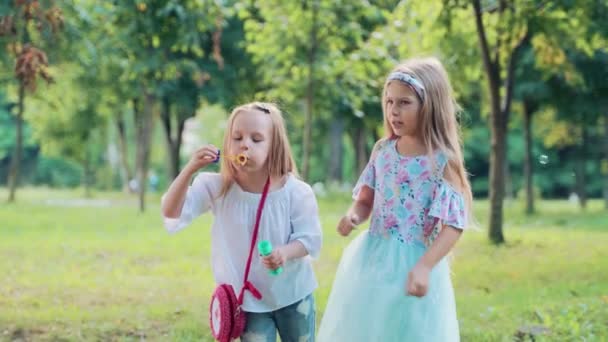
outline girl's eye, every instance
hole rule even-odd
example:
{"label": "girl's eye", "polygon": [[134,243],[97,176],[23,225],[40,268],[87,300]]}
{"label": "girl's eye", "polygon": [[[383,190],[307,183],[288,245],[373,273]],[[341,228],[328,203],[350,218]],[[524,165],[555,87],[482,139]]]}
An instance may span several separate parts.
{"label": "girl's eye", "polygon": [[389,104],[392,104],[394,102],[391,100],[387,100],[388,105]]}
{"label": "girl's eye", "polygon": [[255,138],[252,140],[256,143],[258,143],[262,141],[262,139],[256,138]]}
{"label": "girl's eye", "polygon": [[242,137],[233,137],[234,140],[238,141],[242,140]]}
{"label": "girl's eye", "polygon": [[409,104],[409,101],[405,100],[404,100],[400,101],[401,106],[402,105],[406,105]]}

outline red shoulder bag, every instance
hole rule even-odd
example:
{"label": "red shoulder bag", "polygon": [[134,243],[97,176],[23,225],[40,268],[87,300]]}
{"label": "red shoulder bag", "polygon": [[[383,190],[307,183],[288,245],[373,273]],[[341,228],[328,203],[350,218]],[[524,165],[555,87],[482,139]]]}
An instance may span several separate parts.
{"label": "red shoulder bag", "polygon": [[237,298],[233,286],[229,284],[220,284],[215,289],[210,302],[209,311],[209,320],[212,334],[215,339],[220,342],[228,342],[241,336],[246,324],[246,314],[240,309],[243,302],[245,290],[250,291],[253,296],[258,300],[262,298],[262,295],[248,279],[254,249],[257,238],[261,216],[268,192],[270,183],[270,178],[268,178],[263,190],[260,202],[257,209],[255,224],[252,236],[250,249],[244,276],[243,286]]}

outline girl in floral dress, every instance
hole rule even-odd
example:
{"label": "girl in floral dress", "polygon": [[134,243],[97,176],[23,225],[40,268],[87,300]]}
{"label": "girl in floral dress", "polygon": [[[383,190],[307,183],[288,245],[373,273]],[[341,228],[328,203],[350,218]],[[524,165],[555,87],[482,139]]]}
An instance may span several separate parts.
{"label": "girl in floral dress", "polygon": [[386,137],[377,142],[369,161],[353,191],[354,203],[338,224],[338,232],[345,236],[371,215],[370,228],[358,235],[344,251],[320,327],[318,338],[321,342],[392,341],[459,341],[459,330],[449,264],[445,257],[456,243],[467,224],[472,200],[471,190],[464,165],[456,116],[458,108],[453,96],[446,71],[436,58],[411,59],[396,67],[388,76],[383,91],[383,111]]}

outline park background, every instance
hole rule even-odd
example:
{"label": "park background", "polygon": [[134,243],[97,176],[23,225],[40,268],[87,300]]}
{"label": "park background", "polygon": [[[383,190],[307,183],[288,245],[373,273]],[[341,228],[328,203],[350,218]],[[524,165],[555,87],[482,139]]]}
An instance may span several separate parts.
{"label": "park background", "polygon": [[460,117],[465,156],[475,197],[475,214],[481,229],[465,233],[453,253],[453,277],[463,341],[604,341],[608,339],[608,42],[608,2],[597,0],[436,0],[430,1],[360,0],[252,0],[248,1],[176,0],[105,1],[83,0],[2,0],[0,8],[0,341],[152,340],[198,341],[211,339],[207,323],[207,305],[214,286],[209,263],[211,217],[205,216],[181,233],[170,237],[163,229],[159,206],[160,197],[195,148],[209,142],[221,146],[226,119],[233,107],[255,99],[276,102],[284,112],[300,174],[317,192],[325,237],[322,256],[315,264],[320,286],[316,294],[319,319],[322,315],[342,250],[352,238],[337,237],[334,226],[349,205],[352,185],[366,163],[375,141],[382,136],[381,90],[386,75],[396,63],[413,56],[436,56],[446,65],[462,112]]}

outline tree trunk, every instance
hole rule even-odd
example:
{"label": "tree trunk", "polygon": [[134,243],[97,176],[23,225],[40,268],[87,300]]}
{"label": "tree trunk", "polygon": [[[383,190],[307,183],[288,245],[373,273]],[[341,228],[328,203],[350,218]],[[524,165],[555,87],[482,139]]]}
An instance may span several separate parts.
{"label": "tree trunk", "polygon": [[149,160],[154,119],[153,112],[154,96],[144,92],[144,101],[142,110],[137,110],[137,103],[134,104],[137,135],[136,162],[136,174],[139,193],[139,208],[142,213],[145,211],[145,196],[147,185],[147,176],[149,165]]}
{"label": "tree trunk", "polygon": [[372,133],[374,143],[378,142],[380,139],[381,138],[376,129],[374,129],[371,131],[371,135]]}
{"label": "tree trunk", "polygon": [[85,154],[83,162],[83,185],[85,192],[85,198],[91,198],[92,196],[90,186],[91,165],[90,154],[88,147],[88,140],[86,143],[87,145],[85,149]]}
{"label": "tree trunk", "polygon": [[490,116],[491,141],[490,160],[490,173],[489,178],[490,186],[489,193],[490,199],[489,238],[494,243],[499,244],[504,242],[504,238],[502,229],[503,219],[503,205],[505,184],[504,179],[504,165],[506,153],[506,126],[503,122],[505,119],[501,110],[500,85],[500,65],[498,59],[492,60],[491,54],[483,22],[481,4],[480,0],[474,0],[473,6],[476,28],[490,96],[491,111]]}
{"label": "tree trunk", "polygon": [[504,174],[505,182],[505,199],[510,200],[514,199],[514,190],[512,178],[510,170],[510,168],[508,156],[508,150],[505,150]]}
{"label": "tree trunk", "polygon": [[604,116],[603,120],[604,122],[604,127],[603,134],[604,132],[603,141],[603,145],[604,157],[601,163],[601,172],[603,176],[603,186],[604,208],[608,211],[608,108],[603,108]]}
{"label": "tree trunk", "polygon": [[579,203],[582,210],[586,209],[587,200],[586,189],[586,175],[585,177],[586,169],[585,165],[586,163],[586,150],[587,132],[586,128],[583,123],[582,130],[582,137],[581,141],[576,158],[575,169],[575,178],[576,180],[575,191],[579,199]]}
{"label": "tree trunk", "polygon": [[504,237],[502,229],[503,219],[503,203],[505,187],[504,174],[505,169],[504,165],[506,157],[506,133],[500,122],[500,114],[493,114],[491,119],[492,125],[491,151],[490,158],[490,187],[489,191],[490,201],[490,216],[489,237],[492,242],[499,244],[504,242]]}
{"label": "tree trunk", "polygon": [[329,169],[329,181],[342,182],[343,149],[344,150],[343,146],[344,122],[343,118],[339,117],[332,121],[330,129],[330,146]]}
{"label": "tree trunk", "polygon": [[[504,237],[502,229],[503,221],[503,203],[505,192],[505,170],[507,143],[506,145],[508,123],[515,81],[515,73],[517,58],[521,50],[529,41],[531,36],[528,30],[508,56],[508,61],[506,65],[506,75],[504,79],[504,96],[501,97],[500,89],[502,81],[499,51],[504,48],[504,41],[500,35],[496,38],[495,55],[493,59],[483,21],[483,13],[480,0],[473,0],[472,3],[475,20],[476,29],[490,97],[491,111],[490,120],[492,137],[490,163],[490,206],[489,237],[492,242],[499,244],[504,242]],[[498,10],[501,15],[508,7],[506,1],[500,1]]]}
{"label": "tree trunk", "polygon": [[[180,171],[180,157],[181,149],[183,138],[183,133],[185,126],[185,122],[186,120],[184,115],[179,115],[177,128],[176,135],[174,141],[173,147],[174,147],[173,153],[173,157],[171,163],[171,170],[173,173],[173,178],[177,177]],[[194,114],[191,116],[195,116]]]}
{"label": "tree trunk", "polygon": [[314,99],[314,81],[315,63],[317,48],[317,24],[318,4],[318,0],[313,0],[311,8],[312,13],[312,18],[310,36],[310,48],[308,52],[308,81],[306,99],[306,112],[304,133],[303,140],[303,156],[302,177],[306,180],[308,179],[310,171],[310,159],[313,121]]}
{"label": "tree trunk", "polygon": [[23,144],[23,120],[25,96],[25,85],[20,81],[18,99],[18,111],[16,121],[16,140],[15,149],[11,161],[9,169],[8,179],[7,181],[9,189],[9,195],[8,202],[15,202],[16,198],[16,190],[19,182],[20,164],[22,156]]}
{"label": "tree trunk", "polygon": [[186,115],[181,115],[181,113],[177,113],[177,126],[175,130],[173,129],[171,111],[171,103],[169,98],[165,97],[163,100],[161,112],[161,117],[164,130],[167,149],[168,158],[167,158],[169,174],[172,178],[170,179],[175,179],[179,173],[180,169],[180,153],[182,141],[182,136],[185,125],[185,121]]}
{"label": "tree trunk", "polygon": [[355,159],[357,176],[360,175],[366,166],[368,161],[368,156],[366,146],[366,138],[365,140],[366,131],[365,127],[361,121],[361,125],[356,126],[356,127],[351,135],[353,141],[353,145],[355,150]]}
{"label": "tree trunk", "polygon": [[118,134],[118,149],[120,164],[120,173],[122,184],[123,192],[128,193],[129,191],[129,182],[133,179],[133,175],[129,166],[128,159],[128,147],[126,129],[124,120],[123,113],[119,111],[119,113],[116,117],[116,126]]}
{"label": "tree trunk", "polygon": [[[489,238],[493,243],[500,244],[505,242],[502,228],[503,224],[503,203],[505,195],[506,145],[507,136],[506,127],[506,119],[505,114],[500,107],[499,80],[496,75],[492,77],[488,77],[488,86],[490,90],[491,102],[491,115],[490,119],[491,129],[490,172],[489,179],[490,187],[489,191],[490,203]],[[496,68],[492,66],[492,71]]]}
{"label": "tree trunk", "polygon": [[534,201],[533,171],[532,150],[532,106],[526,99],[523,102],[524,126],[525,152],[524,165],[524,173],[526,192],[526,214],[530,215],[535,212]]}
{"label": "tree trunk", "polygon": [[162,101],[162,107],[160,113],[161,121],[163,125],[167,150],[167,158],[169,175],[173,180],[177,176],[176,171],[176,159],[178,160],[175,155],[175,147],[174,140],[172,132],[171,111],[171,103],[169,98],[165,96]]}

